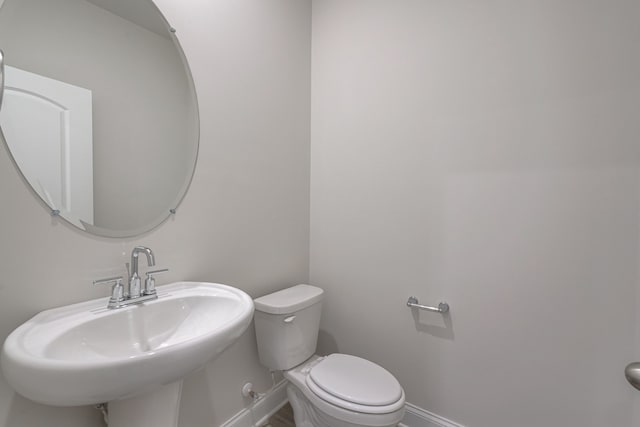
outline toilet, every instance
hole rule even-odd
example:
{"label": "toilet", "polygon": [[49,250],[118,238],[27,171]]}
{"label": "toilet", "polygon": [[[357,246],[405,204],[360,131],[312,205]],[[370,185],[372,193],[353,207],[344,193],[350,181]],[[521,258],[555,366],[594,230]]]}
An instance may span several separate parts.
{"label": "toilet", "polygon": [[323,289],[305,284],[301,284],[255,299],[255,326],[260,362],[272,371],[282,371],[287,382],[287,396],[293,409],[296,427],[355,427],[359,426],[384,427],[396,426],[404,416],[405,393],[396,378],[381,366],[360,357],[336,353],[323,357],[315,355],[321,312]]}

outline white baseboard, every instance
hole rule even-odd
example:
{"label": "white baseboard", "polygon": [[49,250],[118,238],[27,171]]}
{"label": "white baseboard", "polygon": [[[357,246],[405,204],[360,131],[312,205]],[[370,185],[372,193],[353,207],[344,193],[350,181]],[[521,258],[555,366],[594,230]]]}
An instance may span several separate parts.
{"label": "white baseboard", "polygon": [[266,393],[266,395],[256,402],[249,408],[243,409],[234,416],[224,423],[221,427],[253,427],[265,425],[271,416],[288,402],[286,391],[287,381],[283,380]]}
{"label": "white baseboard", "polygon": [[406,411],[405,415],[399,426],[402,427],[465,427],[460,424],[454,422],[436,414],[432,413],[409,403],[405,403]]}
{"label": "white baseboard", "polygon": [[[277,385],[267,392],[265,396],[248,408],[243,409],[234,416],[224,423],[221,427],[249,427],[264,426],[272,415],[288,402],[286,391],[287,381],[283,379]],[[406,413],[399,427],[464,427],[462,425],[430,412],[406,402]]]}

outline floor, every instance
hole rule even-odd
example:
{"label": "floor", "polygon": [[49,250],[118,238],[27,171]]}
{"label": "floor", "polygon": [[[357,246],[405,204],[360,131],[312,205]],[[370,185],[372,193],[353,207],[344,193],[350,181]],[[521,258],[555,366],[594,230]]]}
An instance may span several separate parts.
{"label": "floor", "polygon": [[271,417],[265,427],[295,427],[294,419],[293,415],[293,411],[289,403],[287,403]]}

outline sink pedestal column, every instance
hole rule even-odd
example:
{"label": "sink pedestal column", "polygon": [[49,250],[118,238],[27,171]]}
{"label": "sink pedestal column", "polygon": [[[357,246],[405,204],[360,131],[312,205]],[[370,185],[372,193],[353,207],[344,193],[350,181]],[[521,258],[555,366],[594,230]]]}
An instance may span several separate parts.
{"label": "sink pedestal column", "polygon": [[108,409],[109,427],[177,427],[180,401],[183,381],[181,380],[165,385],[158,389],[141,395],[126,399],[108,402]]}

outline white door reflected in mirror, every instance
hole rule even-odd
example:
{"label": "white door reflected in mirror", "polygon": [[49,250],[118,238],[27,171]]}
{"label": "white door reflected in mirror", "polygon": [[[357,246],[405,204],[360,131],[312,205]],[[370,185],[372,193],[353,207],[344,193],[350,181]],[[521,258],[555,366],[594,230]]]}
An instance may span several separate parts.
{"label": "white door reflected in mirror", "polygon": [[[91,97],[91,153],[89,161],[82,163],[68,159],[76,156],[76,138],[66,139],[75,131],[59,118],[65,114],[75,116],[75,108],[68,108],[67,100],[59,101],[40,92],[28,102],[14,94],[12,104],[20,103],[24,113],[28,104],[43,111],[27,113],[28,117],[41,116],[50,123],[44,128],[21,115],[2,119],[0,143],[6,143],[13,157],[24,157],[14,163],[41,200],[54,212],[58,210],[62,219],[91,234],[112,237],[132,237],[148,231],[162,223],[175,211],[186,193],[193,175],[198,149],[198,110],[193,82],[176,34],[151,0],[5,0],[0,11],[0,49],[4,50],[4,64],[53,80],[89,90]],[[23,168],[33,162],[38,170],[47,160],[46,170],[63,172],[59,178],[46,179]],[[91,186],[92,202],[90,207],[80,209],[77,188]],[[36,149],[23,150],[23,139],[39,140]],[[75,166],[86,168],[81,174]],[[37,158],[25,161],[33,153]]]}
{"label": "white door reflected in mirror", "polygon": [[80,219],[86,223],[93,224],[93,174],[92,121],[92,94],[89,90],[6,65],[5,70],[5,87],[3,107],[0,113],[0,124],[15,161],[34,190],[53,209],[58,210],[69,221],[79,227],[83,227]]}

